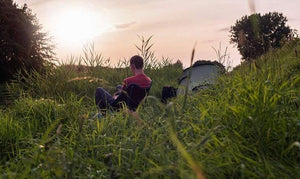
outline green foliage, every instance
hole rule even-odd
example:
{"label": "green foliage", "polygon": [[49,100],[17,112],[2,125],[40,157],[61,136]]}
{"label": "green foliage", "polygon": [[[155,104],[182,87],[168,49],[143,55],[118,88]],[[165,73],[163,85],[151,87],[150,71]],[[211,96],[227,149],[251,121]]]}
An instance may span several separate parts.
{"label": "green foliage", "polygon": [[[107,67],[109,60],[105,60],[103,56],[94,52],[94,46],[90,45],[83,49],[83,55],[76,58],[74,57],[67,60],[68,64],[63,62],[57,66],[53,67],[48,67],[44,74],[42,75],[37,72],[32,72],[31,74],[21,75],[23,74],[18,75],[14,81],[7,87],[9,92],[6,96],[6,100],[14,99],[22,94],[28,95],[35,98],[49,98],[59,100],[66,99],[71,95],[76,95],[80,97],[84,97],[86,101],[90,101],[94,99],[95,89],[99,86],[103,87],[112,93],[114,92],[116,85],[121,84],[125,78],[132,75],[131,71],[128,67],[128,60],[121,61],[113,68]],[[145,73],[150,76],[153,81],[152,89],[149,94],[159,97],[161,96],[161,90],[163,86],[176,86],[179,78],[182,72],[182,64],[179,62],[172,64],[170,59],[163,59],[160,61],[154,56],[151,57],[154,59],[148,59]],[[151,52],[144,52],[145,54],[149,54]],[[147,48],[148,51],[151,51],[151,48]],[[161,78],[162,76],[166,76],[166,78]],[[150,42],[150,37],[147,41]],[[144,40],[141,46],[143,46]]]}
{"label": "green foliage", "polygon": [[44,71],[44,66],[55,58],[52,51],[53,47],[50,42],[46,34],[41,32],[41,26],[39,25],[35,15],[33,15],[31,11],[26,4],[22,7],[18,7],[18,5],[11,0],[0,0],[0,43],[0,84],[9,80],[20,71],[24,74],[25,70],[29,72],[33,70],[37,71],[40,73]]}
{"label": "green foliage", "polygon": [[237,47],[244,60],[249,61],[256,58],[265,53],[271,49],[278,48],[282,47],[284,44],[292,39],[296,36],[296,31],[292,29],[286,25],[287,19],[282,13],[274,12],[269,12],[269,13],[262,15],[259,13],[248,16],[244,16],[239,20],[236,21],[235,25],[231,27],[230,31],[231,35],[231,42],[237,45]]}
{"label": "green foliage", "polygon": [[[42,76],[37,76],[33,79],[27,78],[25,84],[13,83],[8,90],[21,91],[20,96],[13,104],[0,112],[0,138],[1,156],[0,168],[1,178],[152,178],[194,178],[204,176],[208,178],[298,178],[300,169],[300,119],[300,78],[299,74],[300,58],[296,57],[294,49],[300,49],[299,40],[288,43],[280,50],[275,50],[262,56],[254,62],[244,64],[219,79],[219,83],[208,89],[186,96],[178,96],[166,105],[160,102],[158,93],[162,85],[175,85],[176,81],[174,76],[182,74],[180,63],[146,69],[146,73],[153,79],[153,90],[138,108],[137,112],[141,119],[143,125],[138,125],[136,119],[124,111],[109,113],[103,118],[92,117],[97,110],[93,102],[93,93],[87,93],[94,90],[95,85],[102,85],[101,80],[96,83],[90,82],[87,76],[96,77],[100,74],[102,79],[109,79],[105,87],[114,86],[118,80],[128,75],[126,68],[111,69],[98,66],[90,67],[84,66],[79,70],[79,66],[73,65],[62,65],[49,71],[46,76],[50,83]],[[71,82],[65,82],[77,78]]]}

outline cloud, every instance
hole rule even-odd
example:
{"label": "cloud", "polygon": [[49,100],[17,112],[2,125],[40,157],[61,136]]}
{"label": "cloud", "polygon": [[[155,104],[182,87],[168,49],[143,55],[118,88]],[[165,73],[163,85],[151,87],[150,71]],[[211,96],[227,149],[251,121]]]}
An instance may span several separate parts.
{"label": "cloud", "polygon": [[222,28],[217,31],[221,32],[228,32],[230,29],[230,27],[224,27],[226,28]]}
{"label": "cloud", "polygon": [[128,28],[133,25],[137,23],[135,22],[128,22],[130,23],[116,24],[115,27],[117,29],[124,29]]}

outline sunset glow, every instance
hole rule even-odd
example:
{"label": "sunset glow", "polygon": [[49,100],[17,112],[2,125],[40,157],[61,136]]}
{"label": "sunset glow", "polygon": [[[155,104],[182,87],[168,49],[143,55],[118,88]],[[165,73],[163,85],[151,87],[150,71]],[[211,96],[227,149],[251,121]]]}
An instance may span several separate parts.
{"label": "sunset glow", "polygon": [[239,19],[245,15],[249,15],[255,12],[263,14],[269,12],[282,12],[288,19],[287,24],[291,27],[300,30],[300,13],[299,8],[300,0],[290,0],[288,4],[285,0],[241,0],[237,1],[215,0],[166,0],[162,1],[150,0],[115,0],[111,1],[87,0],[15,0],[21,5],[25,3],[36,13],[44,32],[48,32],[56,46],[56,52],[60,59],[65,59],[72,55],[80,55],[83,47],[86,42],[95,44],[95,51],[112,60],[113,63],[117,63],[120,59],[127,58],[137,53],[136,44],[141,44],[137,35],[147,38],[152,36],[153,50],[158,58],[163,56],[173,60],[181,60],[185,66],[189,65],[192,48],[196,41],[198,42],[196,48],[195,59],[217,60],[217,56],[212,47],[217,48],[221,42],[223,49],[228,47],[228,51],[234,67],[241,62],[241,57],[236,47],[230,43],[230,35],[229,28]]}
{"label": "sunset glow", "polygon": [[67,9],[58,13],[53,14],[53,35],[56,40],[63,43],[71,45],[75,43],[87,42],[87,41],[91,40],[96,37],[101,35],[108,28],[104,18],[99,13],[91,11],[87,9],[79,8],[73,8]]}

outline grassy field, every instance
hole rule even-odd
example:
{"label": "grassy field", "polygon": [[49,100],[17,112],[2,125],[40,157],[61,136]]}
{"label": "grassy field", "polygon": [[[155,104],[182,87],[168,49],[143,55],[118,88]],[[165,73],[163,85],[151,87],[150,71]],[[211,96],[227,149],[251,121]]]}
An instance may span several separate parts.
{"label": "grassy field", "polygon": [[[296,40],[279,50],[275,50],[261,57],[254,62],[241,65],[231,72],[221,77],[216,85],[200,92],[188,95],[186,106],[181,105],[185,99],[181,96],[173,99],[166,105],[160,102],[160,94],[163,86],[175,86],[182,71],[181,65],[172,64],[166,59],[159,63],[153,53],[143,53],[147,60],[146,72],[154,81],[149,97],[139,106],[138,113],[142,121],[142,126],[138,125],[135,119],[122,111],[109,114],[103,119],[91,118],[97,111],[94,101],[94,92],[97,86],[102,86],[111,91],[126,77],[131,75],[129,68],[121,68],[129,64],[127,60],[121,61],[114,69],[103,66],[102,56],[86,52],[85,63],[90,67],[83,66],[79,67],[72,64],[63,64],[54,68],[49,68],[44,76],[37,75],[26,78],[20,78],[3,90],[6,105],[2,105],[0,117],[0,178],[198,178],[300,178],[300,58],[294,51],[300,51],[300,41]],[[147,50],[147,43],[143,48]]]}

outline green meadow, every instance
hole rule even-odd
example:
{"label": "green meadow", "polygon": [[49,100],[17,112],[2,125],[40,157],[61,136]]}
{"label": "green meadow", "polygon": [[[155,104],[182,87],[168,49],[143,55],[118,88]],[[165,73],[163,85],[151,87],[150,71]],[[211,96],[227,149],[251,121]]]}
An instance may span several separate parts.
{"label": "green meadow", "polygon": [[217,84],[207,89],[169,100],[167,105],[160,103],[162,86],[177,86],[178,79],[182,73],[182,65],[175,63],[168,59],[158,60],[150,50],[147,40],[139,49],[146,62],[145,73],[152,78],[153,84],[149,95],[138,108],[137,112],[141,120],[141,124],[124,110],[109,113],[103,118],[93,117],[98,112],[94,102],[94,92],[99,85],[113,92],[117,84],[121,84],[124,78],[131,75],[127,58],[112,67],[106,67],[109,62],[91,49],[87,49],[82,57],[72,58],[71,62],[48,67],[44,74],[31,74],[26,77],[18,76],[14,82],[1,87],[0,140],[0,178],[7,178],[300,178],[300,40],[295,40],[278,50],[274,50],[249,63],[244,63],[219,78]]}

